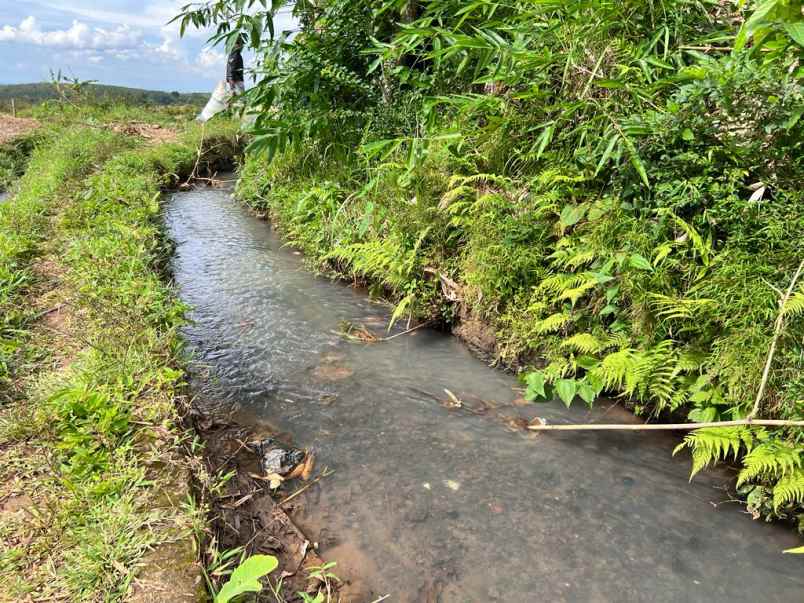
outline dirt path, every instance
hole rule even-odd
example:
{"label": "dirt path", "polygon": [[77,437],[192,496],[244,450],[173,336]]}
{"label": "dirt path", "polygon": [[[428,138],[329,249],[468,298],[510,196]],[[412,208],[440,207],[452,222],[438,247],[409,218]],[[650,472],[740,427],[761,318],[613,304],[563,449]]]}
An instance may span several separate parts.
{"label": "dirt path", "polygon": [[6,115],[0,114],[0,144],[8,142],[32,131],[39,127],[39,123],[37,120],[25,118],[16,118]]}

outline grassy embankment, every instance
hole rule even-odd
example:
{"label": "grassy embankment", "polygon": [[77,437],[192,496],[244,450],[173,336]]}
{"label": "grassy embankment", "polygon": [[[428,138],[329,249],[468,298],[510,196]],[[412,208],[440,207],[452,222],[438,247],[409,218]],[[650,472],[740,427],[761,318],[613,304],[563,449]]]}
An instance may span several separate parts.
{"label": "grassy embankment", "polygon": [[[191,436],[181,426],[177,402],[183,383],[178,332],[185,309],[165,282],[164,267],[171,248],[162,235],[159,217],[161,188],[192,169],[201,131],[191,126],[177,141],[154,145],[114,131],[109,119],[152,121],[155,116],[121,110],[97,116],[82,112],[59,120],[44,132],[12,199],[0,206],[0,468],[0,600],[70,600],[192,600],[203,587],[191,534],[206,520],[189,495],[189,458],[182,453]],[[225,124],[206,135],[223,139],[229,133]]]}
{"label": "grassy embankment", "polygon": [[[251,205],[269,211],[316,265],[368,280],[397,302],[395,317],[438,318],[495,352],[502,361],[522,368],[528,399],[561,398],[566,404],[591,403],[601,393],[618,396],[638,414],[652,420],[708,422],[745,419],[752,412],[784,293],[803,258],[804,206],[800,180],[803,154],[800,48],[775,21],[762,22],[772,46],[732,51],[735,35],[751,12],[724,3],[563,3],[427,2],[401,17],[391,2],[369,7],[333,0],[322,11],[302,9],[309,23],[282,56],[266,59],[266,75],[252,99],[275,106],[257,119],[255,146],[273,154],[273,162],[252,155],[245,168],[239,194]],[[790,519],[804,529],[804,429],[740,427],[695,430],[683,440],[693,453],[693,473],[717,461],[740,462],[739,492],[757,517]],[[781,331],[758,416],[768,419],[804,420],[804,281],[799,280],[784,311]]]}

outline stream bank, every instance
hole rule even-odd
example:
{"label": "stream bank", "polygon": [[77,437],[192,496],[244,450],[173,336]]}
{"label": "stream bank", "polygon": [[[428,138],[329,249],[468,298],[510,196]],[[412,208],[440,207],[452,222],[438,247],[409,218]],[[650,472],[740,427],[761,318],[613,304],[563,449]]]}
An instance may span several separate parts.
{"label": "stream bank", "polygon": [[[226,190],[203,189],[176,195],[166,209],[166,225],[177,246],[172,269],[182,298],[193,310],[184,335],[195,358],[191,368],[194,405],[207,417],[217,417],[229,442],[273,433],[297,448],[316,448],[317,466],[335,472],[294,499],[287,512],[325,559],[339,562],[335,572],[350,581],[355,601],[369,601],[389,593],[398,601],[491,601],[532,600],[535,593],[547,600],[642,601],[648,592],[657,601],[797,601],[804,586],[796,558],[780,554],[798,541],[782,527],[751,522],[730,499],[728,472],[712,472],[688,484],[686,460],[671,458],[672,437],[652,434],[592,433],[579,436],[529,434],[520,427],[537,414],[553,421],[629,421],[629,415],[614,407],[591,410],[554,404],[525,404],[515,378],[487,367],[453,338],[424,329],[380,343],[350,340],[342,336],[343,324],[359,325],[381,337],[390,313],[357,290],[305,273],[299,253],[287,248],[270,227],[234,202]],[[238,480],[231,493],[247,497],[255,486]],[[263,512],[254,506],[244,514],[251,520]],[[244,450],[243,466],[257,458]],[[287,495],[300,484],[282,485]],[[219,455],[231,457],[231,447]]]}
{"label": "stream bank", "polygon": [[[0,274],[11,277],[0,279],[0,557],[0,600],[138,601],[194,601],[206,595],[194,538],[206,520],[190,499],[190,476],[195,470],[193,454],[187,454],[192,436],[181,423],[182,377],[178,329],[185,311],[165,280],[165,261],[171,251],[159,223],[161,190],[180,183],[176,174],[189,173],[196,160],[200,132],[191,126],[174,142],[153,146],[138,135],[116,132],[111,122],[108,128],[86,127],[80,121],[59,124],[43,134],[46,143],[37,147],[12,199],[0,206]],[[151,108],[146,115],[130,109],[140,119],[158,119]],[[226,124],[213,134],[227,140]],[[97,110],[95,119],[109,119]],[[218,149],[231,156],[232,149]]]}

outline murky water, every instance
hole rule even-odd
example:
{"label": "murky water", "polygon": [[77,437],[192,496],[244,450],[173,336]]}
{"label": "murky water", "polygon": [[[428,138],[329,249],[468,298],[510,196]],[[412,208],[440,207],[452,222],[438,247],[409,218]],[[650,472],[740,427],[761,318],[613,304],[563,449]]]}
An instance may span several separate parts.
{"label": "murky water", "polygon": [[2,203],[9,197],[10,193],[7,191],[0,191],[0,203]]}
{"label": "murky water", "polygon": [[[704,476],[688,484],[688,462],[670,457],[675,436],[606,432],[529,435],[508,429],[512,417],[547,416],[551,421],[628,420],[620,410],[605,407],[590,416],[584,408],[565,410],[561,404],[517,405],[516,380],[472,357],[455,338],[424,330],[372,345],[347,341],[336,334],[340,321],[352,321],[382,331],[388,312],[351,288],[312,276],[267,224],[251,215],[219,189],[175,195],[165,217],[178,246],[174,271],[184,299],[193,306],[194,325],[185,333],[198,356],[199,390],[205,402],[236,413],[243,419],[291,433],[296,445],[317,447],[319,463],[336,471],[306,495],[303,514],[294,516],[311,538],[319,542],[324,557],[338,560],[341,574],[361,576],[365,600],[390,593],[389,601],[501,602],[524,601],[804,601],[804,559],[780,552],[799,543],[789,528],[754,522],[727,498],[725,476]],[[484,414],[448,408],[446,388]]]}

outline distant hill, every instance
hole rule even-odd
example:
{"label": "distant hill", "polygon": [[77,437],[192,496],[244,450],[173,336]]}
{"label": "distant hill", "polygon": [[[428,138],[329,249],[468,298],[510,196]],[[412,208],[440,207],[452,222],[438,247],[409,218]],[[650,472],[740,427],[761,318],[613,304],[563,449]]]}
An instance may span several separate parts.
{"label": "distant hill", "polygon": [[[207,101],[209,93],[186,93],[146,90],[134,88],[96,84],[92,84],[85,87],[86,93],[96,101],[122,102],[141,105],[183,105],[187,104],[202,105]],[[46,100],[59,98],[52,83],[44,83],[0,85],[0,110],[7,111],[10,107],[13,98],[18,108],[40,103]]]}

